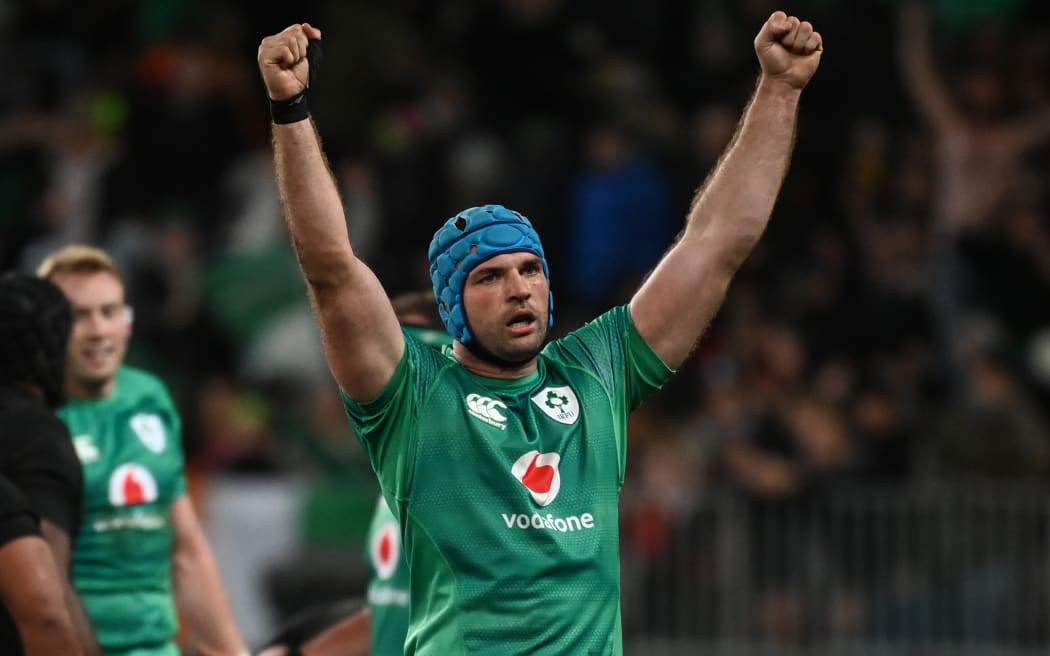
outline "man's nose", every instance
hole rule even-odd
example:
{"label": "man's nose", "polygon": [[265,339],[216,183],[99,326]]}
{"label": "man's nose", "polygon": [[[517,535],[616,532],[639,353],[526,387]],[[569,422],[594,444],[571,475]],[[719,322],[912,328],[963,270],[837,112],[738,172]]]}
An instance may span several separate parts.
{"label": "man's nose", "polygon": [[518,299],[523,299],[528,298],[531,294],[531,289],[527,280],[519,271],[512,271],[507,277],[508,294],[511,298]]}
{"label": "man's nose", "polygon": [[78,322],[82,327],[85,332],[92,335],[100,333],[103,329],[104,319],[99,313],[94,312],[78,317]]}

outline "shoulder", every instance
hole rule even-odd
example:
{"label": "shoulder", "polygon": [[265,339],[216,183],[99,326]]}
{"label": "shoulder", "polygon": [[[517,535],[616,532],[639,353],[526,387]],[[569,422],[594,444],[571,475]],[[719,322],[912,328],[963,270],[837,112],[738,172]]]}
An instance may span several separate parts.
{"label": "shoulder", "polygon": [[[0,442],[6,447],[9,440],[21,440],[32,439],[36,441],[47,439],[60,439],[69,442],[69,430],[59,417],[47,407],[31,398],[28,397],[17,402],[5,404],[0,410]],[[11,427],[17,427],[17,431],[7,430]]]}
{"label": "shoulder", "polygon": [[6,545],[9,541],[29,535],[39,535],[38,519],[31,509],[21,492],[7,477],[0,475],[0,546]]}
{"label": "shoulder", "polygon": [[126,382],[136,387],[147,388],[160,388],[166,390],[167,386],[157,375],[142,369],[136,367],[124,365],[118,371],[118,382]]}
{"label": "shoulder", "polygon": [[134,397],[150,397],[159,399],[168,404],[172,403],[170,391],[166,383],[158,376],[145,370],[129,366],[122,366],[118,372],[117,384],[118,394]]}
{"label": "shoulder", "polygon": [[[23,404],[16,408],[6,408],[0,415],[0,447],[14,469],[26,474],[35,471],[49,471],[79,474],[80,465],[68,427],[61,419],[46,407],[32,404]],[[17,427],[17,430],[8,430],[8,427]]]}
{"label": "shoulder", "polygon": [[4,516],[28,511],[28,505],[21,491],[6,475],[0,474],[0,517]]}
{"label": "shoulder", "polygon": [[563,336],[553,340],[544,348],[544,352],[549,355],[556,353],[563,349],[569,349],[578,348],[581,343],[589,344],[597,340],[602,341],[621,341],[629,330],[633,330],[634,323],[628,305],[621,305],[612,308],[572,330]]}
{"label": "shoulder", "polygon": [[405,332],[406,350],[405,358],[417,372],[425,377],[436,377],[441,371],[462,366],[454,355],[451,343],[437,342],[426,342],[422,341],[412,334]]}

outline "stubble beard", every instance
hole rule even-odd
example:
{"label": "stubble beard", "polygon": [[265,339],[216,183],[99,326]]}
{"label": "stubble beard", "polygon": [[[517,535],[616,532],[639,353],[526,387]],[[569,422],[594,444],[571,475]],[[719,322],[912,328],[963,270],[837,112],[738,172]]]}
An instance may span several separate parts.
{"label": "stubble beard", "polygon": [[541,327],[542,335],[534,347],[523,348],[501,348],[493,349],[477,336],[464,345],[477,357],[488,363],[503,369],[511,369],[523,365],[537,356],[545,345],[549,336],[549,330],[545,321]]}

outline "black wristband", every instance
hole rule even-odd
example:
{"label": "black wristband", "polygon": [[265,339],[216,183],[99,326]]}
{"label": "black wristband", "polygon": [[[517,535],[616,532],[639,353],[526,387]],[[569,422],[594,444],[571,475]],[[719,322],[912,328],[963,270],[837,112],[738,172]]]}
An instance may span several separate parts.
{"label": "black wristband", "polygon": [[269,100],[270,112],[272,120],[274,124],[286,124],[298,122],[306,119],[309,115],[308,105],[306,95],[306,91],[304,91],[290,99],[282,101]]}
{"label": "black wristband", "polygon": [[323,58],[320,39],[309,39],[307,48],[308,74],[308,80],[307,89],[290,99],[282,101],[269,100],[270,112],[273,123],[278,124],[286,124],[298,122],[306,119],[310,115],[306,98],[309,87],[313,85],[317,79]]}

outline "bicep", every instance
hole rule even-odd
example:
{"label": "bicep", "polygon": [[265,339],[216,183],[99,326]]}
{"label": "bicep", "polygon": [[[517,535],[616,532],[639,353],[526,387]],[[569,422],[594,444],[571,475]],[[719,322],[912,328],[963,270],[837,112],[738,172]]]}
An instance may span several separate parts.
{"label": "bicep", "polygon": [[50,549],[58,568],[59,572],[65,573],[70,571],[70,536],[64,529],[47,519],[42,519],[40,525],[42,536]]}
{"label": "bicep", "polygon": [[369,401],[377,397],[391,378],[404,352],[404,339],[394,311],[381,284],[372,271],[361,261],[357,261],[346,281],[334,284],[310,286],[311,303],[319,324],[326,360],[337,383],[354,400]]}
{"label": "bicep", "polygon": [[191,555],[204,546],[206,540],[204,532],[190,498],[188,495],[183,495],[172,502],[171,508],[174,543],[175,557]]}
{"label": "bicep", "polygon": [[77,467],[76,471],[63,471],[57,466],[46,476],[39,476],[26,483],[25,493],[34,511],[56,531],[63,533],[69,540],[77,534],[83,512],[79,462],[73,462],[68,466]]}
{"label": "bicep", "polygon": [[660,358],[671,368],[677,368],[684,362],[720,307],[735,269],[732,263],[723,261],[714,241],[701,234],[677,243],[665,256],[631,299],[630,306],[631,315],[638,332]]}
{"label": "bicep", "polygon": [[371,652],[371,616],[370,609],[366,607],[326,629],[321,633],[304,644],[301,651],[304,656],[368,656]]}
{"label": "bicep", "polygon": [[0,597],[8,611],[15,617],[33,614],[36,609],[64,606],[64,588],[61,584],[61,579],[47,543],[38,536],[24,536],[15,539],[0,547]]}

